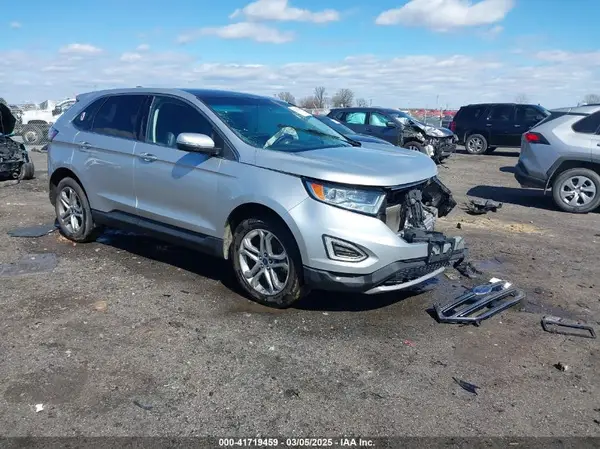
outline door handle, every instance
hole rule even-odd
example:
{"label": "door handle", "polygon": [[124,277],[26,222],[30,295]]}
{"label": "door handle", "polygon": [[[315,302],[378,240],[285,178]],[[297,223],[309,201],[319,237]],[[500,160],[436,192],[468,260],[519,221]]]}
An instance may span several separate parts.
{"label": "door handle", "polygon": [[493,125],[489,123],[485,125],[488,127],[491,127]]}
{"label": "door handle", "polygon": [[521,125],[517,124],[515,125],[513,126],[515,127],[521,127]]}
{"label": "door handle", "polygon": [[157,156],[154,155],[149,153],[140,153],[139,158],[147,162],[152,162],[157,160]]}
{"label": "door handle", "polygon": [[89,142],[85,141],[83,141],[79,142],[79,143],[81,151],[85,152],[89,152],[90,148],[91,148],[91,144]]}

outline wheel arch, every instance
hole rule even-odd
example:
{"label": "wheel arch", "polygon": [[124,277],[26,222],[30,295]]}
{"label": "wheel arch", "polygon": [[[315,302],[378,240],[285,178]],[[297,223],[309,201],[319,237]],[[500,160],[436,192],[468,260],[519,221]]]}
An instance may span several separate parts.
{"label": "wheel arch", "polygon": [[[58,184],[65,178],[69,177],[75,180],[80,186],[86,196],[88,196],[84,186],[80,179],[71,169],[64,167],[59,167],[54,171],[50,177],[49,182],[49,196],[51,204],[55,206],[57,191]],[[89,196],[88,199],[89,202]]]}
{"label": "wheel arch", "polygon": [[268,218],[273,220],[283,226],[290,234],[294,240],[299,257],[302,259],[302,254],[301,247],[304,243],[298,229],[289,216],[284,210],[278,211],[274,208],[259,202],[246,202],[239,205],[232,210],[226,220],[224,229],[223,240],[223,259],[229,259],[234,230],[245,218]]}
{"label": "wheel arch", "polygon": [[559,158],[548,171],[548,179],[545,190],[549,190],[558,176],[569,169],[578,168],[585,168],[594,171],[600,175],[600,162],[595,162],[587,158]]}

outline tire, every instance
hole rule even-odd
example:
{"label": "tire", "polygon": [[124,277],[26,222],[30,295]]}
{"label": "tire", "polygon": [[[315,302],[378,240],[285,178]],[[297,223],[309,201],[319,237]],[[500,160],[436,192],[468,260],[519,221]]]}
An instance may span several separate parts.
{"label": "tire", "polygon": [[485,153],[486,154],[490,154],[494,152],[497,148],[498,147],[488,147]]}
{"label": "tire", "polygon": [[[269,218],[250,218],[242,221],[236,228],[234,232],[231,256],[235,275],[237,281],[251,299],[261,304],[275,308],[287,308],[300,299],[306,292],[303,287],[303,281],[299,271],[302,266],[301,260],[295,240],[291,234],[284,226]],[[270,257],[268,247],[265,242],[260,260],[260,241],[266,242],[270,237],[271,255],[277,256],[278,260]],[[258,272],[251,278],[243,273],[250,274],[254,270]],[[287,271],[283,267],[287,262]],[[282,254],[285,259],[278,259]],[[254,280],[255,286],[250,285]],[[262,271],[268,267],[269,271]],[[277,283],[272,282],[276,279]]]}
{"label": "tire", "polygon": [[[85,243],[94,241],[101,231],[101,229],[95,226],[93,222],[91,210],[87,196],[77,181],[71,178],[67,177],[60,181],[56,189],[57,193],[55,204],[55,210],[58,223],[62,234],[69,239],[78,243]],[[75,205],[76,209],[71,209],[71,215],[75,215],[75,220],[79,227],[73,226],[73,221],[64,219],[65,206],[71,208]],[[77,198],[73,201],[73,193]]]}
{"label": "tire", "polygon": [[488,145],[487,139],[483,135],[477,134],[471,134],[467,139],[465,143],[465,148],[468,154],[483,154],[487,151]]}
{"label": "tire", "polygon": [[[600,175],[596,172],[592,170],[584,168],[574,168],[565,171],[558,176],[553,182],[552,187],[552,192],[554,201],[561,210],[568,212],[581,214],[591,212],[600,206]],[[575,200],[572,205],[568,202],[571,197],[571,201]]]}
{"label": "tire", "polygon": [[33,162],[26,162],[22,164],[19,178],[22,180],[30,180],[34,178],[35,176],[35,168]]}
{"label": "tire", "polygon": [[429,156],[423,145],[419,142],[415,141],[411,141],[404,143],[403,147],[406,149],[413,151],[417,151]]}
{"label": "tire", "polygon": [[21,138],[22,136],[23,142],[27,145],[38,145],[43,141],[44,137],[42,128],[40,126],[32,125],[25,125],[21,133]]}

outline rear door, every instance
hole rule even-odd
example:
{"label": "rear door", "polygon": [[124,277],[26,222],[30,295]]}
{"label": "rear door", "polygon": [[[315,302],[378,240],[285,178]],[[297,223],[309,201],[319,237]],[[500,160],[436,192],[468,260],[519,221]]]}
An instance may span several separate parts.
{"label": "rear door", "polygon": [[391,117],[379,112],[370,112],[368,115],[368,125],[366,128],[366,133],[377,137],[387,141],[395,145],[401,145],[402,143],[400,138],[401,132],[399,125],[392,127],[386,126],[390,122],[394,122]]}
{"label": "rear door", "polygon": [[530,105],[516,105],[516,114],[514,128],[514,132],[510,137],[510,142],[511,146],[520,146],[521,142],[521,136],[532,128],[547,116],[542,111],[535,107]]}
{"label": "rear door", "polygon": [[600,162],[600,110],[584,118],[573,124],[572,128],[576,135],[578,140],[583,138],[589,145],[590,156],[593,161]]}
{"label": "rear door", "polygon": [[79,131],[74,139],[75,150],[73,154],[73,165],[80,173],[92,208],[104,212],[119,211],[134,214],[136,210],[133,177],[134,148],[139,139],[139,131],[142,118],[145,114],[148,96],[141,94],[113,95],[94,102],[74,119],[73,124]]}
{"label": "rear door", "polygon": [[362,134],[367,134],[367,111],[345,111],[339,116],[339,120],[351,129],[357,133]]}
{"label": "rear door", "polygon": [[[515,129],[515,105],[498,104],[491,107],[487,117],[485,125],[487,132],[489,145],[497,146],[516,146],[515,145],[511,143],[514,139]],[[520,140],[519,142],[516,147],[520,145]]]}
{"label": "rear door", "polygon": [[176,145],[177,136],[184,132],[204,134],[213,138],[217,147],[223,148],[222,140],[208,120],[193,104],[176,97],[158,95],[153,98],[148,118],[144,140],[135,147],[134,177],[137,202],[137,212],[140,217],[160,222],[206,235],[215,236],[215,223],[210,218],[215,207],[215,203],[221,158],[198,152],[180,150]]}

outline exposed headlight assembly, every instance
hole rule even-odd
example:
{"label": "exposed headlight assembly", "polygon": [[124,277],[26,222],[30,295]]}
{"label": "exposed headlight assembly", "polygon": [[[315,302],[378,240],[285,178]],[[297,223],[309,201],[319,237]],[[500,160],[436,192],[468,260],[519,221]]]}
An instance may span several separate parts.
{"label": "exposed headlight assembly", "polygon": [[385,198],[385,192],[373,189],[364,189],[347,186],[333,184],[319,181],[305,180],[305,186],[309,194],[316,200],[334,206],[353,211],[371,215],[377,215]]}

